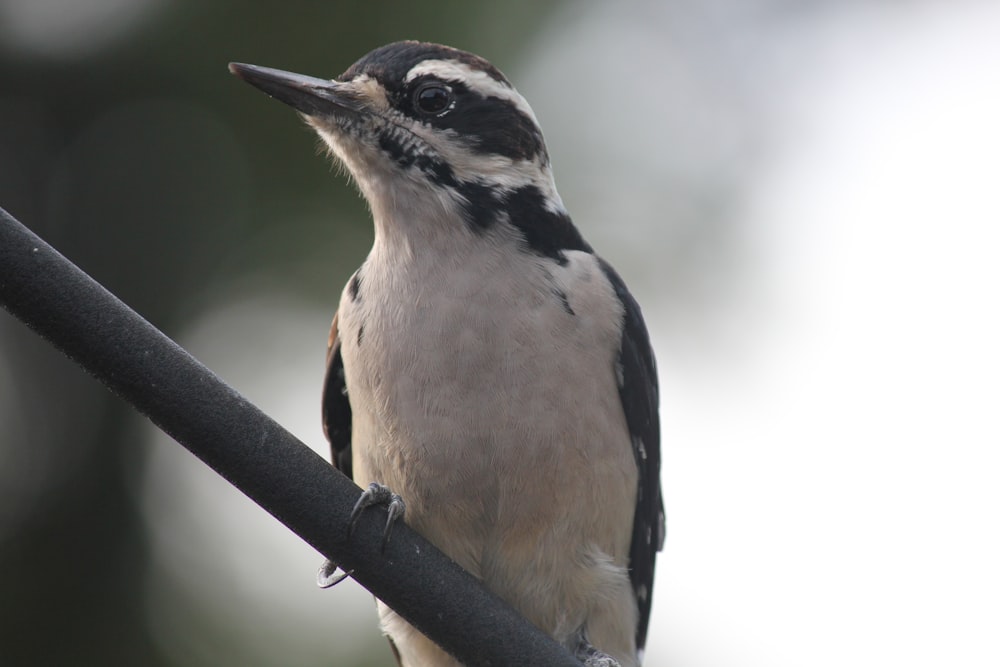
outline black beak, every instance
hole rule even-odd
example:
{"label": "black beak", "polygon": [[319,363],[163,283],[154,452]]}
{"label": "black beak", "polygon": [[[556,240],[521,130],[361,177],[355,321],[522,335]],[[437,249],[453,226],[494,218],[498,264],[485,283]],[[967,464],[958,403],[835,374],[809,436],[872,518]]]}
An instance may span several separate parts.
{"label": "black beak", "polygon": [[306,115],[313,116],[321,116],[348,112],[360,112],[364,110],[364,103],[349,84],[302,75],[281,70],[240,63],[229,63],[229,70],[236,76],[273,97],[287,104]]}

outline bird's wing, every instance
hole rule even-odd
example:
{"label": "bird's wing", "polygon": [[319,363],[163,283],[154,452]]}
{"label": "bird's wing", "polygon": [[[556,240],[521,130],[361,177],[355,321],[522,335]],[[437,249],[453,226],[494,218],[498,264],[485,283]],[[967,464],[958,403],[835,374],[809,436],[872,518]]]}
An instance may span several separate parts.
{"label": "bird's wing", "polygon": [[665,535],[665,517],[660,485],[660,431],[658,411],[658,383],[654,356],[640,308],[615,270],[602,260],[601,265],[624,307],[624,318],[618,364],[619,391],[638,469],[638,487],[629,560],[629,574],[635,592],[640,614],[636,637],[637,647],[641,650],[645,643],[649,619],[656,554],[661,549]]}
{"label": "bird's wing", "polygon": [[[352,429],[352,413],[347,390],[342,356],[341,356],[337,314],[334,314],[328,341],[326,374],[322,399],[322,409],[324,430],[331,447],[333,466],[353,480],[351,441]],[[398,665],[402,665],[400,654],[392,638],[387,635],[386,637]]]}
{"label": "bird's wing", "polygon": [[328,342],[327,365],[322,401],[323,425],[326,436],[331,445],[333,465],[344,474],[353,479],[352,468],[351,436],[352,426],[352,414],[347,391],[343,362],[341,354],[337,315],[335,314],[332,323]]}

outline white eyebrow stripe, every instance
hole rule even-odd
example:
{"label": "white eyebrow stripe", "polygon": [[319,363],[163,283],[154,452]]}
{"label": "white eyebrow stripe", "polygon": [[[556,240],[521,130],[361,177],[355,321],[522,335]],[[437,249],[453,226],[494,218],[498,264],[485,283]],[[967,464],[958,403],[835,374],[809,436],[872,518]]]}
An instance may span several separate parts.
{"label": "white eyebrow stripe", "polygon": [[424,60],[413,67],[404,78],[404,82],[408,83],[418,77],[425,75],[433,75],[445,81],[452,81],[459,82],[483,96],[496,98],[511,102],[516,108],[538,125],[537,118],[525,99],[510,85],[495,79],[487,73],[456,60]]}

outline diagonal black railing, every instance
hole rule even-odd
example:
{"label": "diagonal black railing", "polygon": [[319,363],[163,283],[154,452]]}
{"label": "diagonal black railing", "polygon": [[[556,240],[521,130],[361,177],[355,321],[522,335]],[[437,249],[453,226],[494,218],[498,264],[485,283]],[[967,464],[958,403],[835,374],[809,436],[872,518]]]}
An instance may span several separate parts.
{"label": "diagonal black railing", "polygon": [[397,525],[383,554],[379,546],[386,517],[385,509],[366,511],[351,537],[347,539],[348,518],[360,489],[193,357],[7,213],[0,208],[0,304],[149,418],[150,420],[329,559],[340,562],[358,582],[459,660],[470,666],[578,667],[581,663],[406,525]]}

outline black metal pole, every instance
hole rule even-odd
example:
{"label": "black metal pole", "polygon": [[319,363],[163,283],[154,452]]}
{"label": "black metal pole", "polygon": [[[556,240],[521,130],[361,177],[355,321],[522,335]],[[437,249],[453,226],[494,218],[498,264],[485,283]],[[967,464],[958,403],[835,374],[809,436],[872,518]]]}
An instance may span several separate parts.
{"label": "black metal pole", "polygon": [[361,490],[130,308],[0,208],[0,304],[109,387],[195,455],[328,558],[341,563],[357,581],[454,656],[469,666],[500,666],[578,667],[581,663],[407,526],[398,524],[383,554],[379,548],[386,514],[383,509],[367,511],[352,536],[347,540],[348,515]]}

